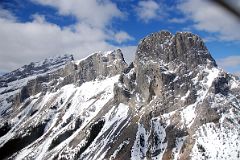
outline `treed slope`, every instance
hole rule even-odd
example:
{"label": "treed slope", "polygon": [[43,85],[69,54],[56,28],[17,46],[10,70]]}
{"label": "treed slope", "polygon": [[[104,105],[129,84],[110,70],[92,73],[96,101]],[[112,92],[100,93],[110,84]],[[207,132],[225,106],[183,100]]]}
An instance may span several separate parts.
{"label": "treed slope", "polygon": [[[36,72],[27,76],[17,75],[19,80],[8,80],[16,71],[8,74],[1,78],[4,83],[0,89],[0,109],[1,113],[0,138],[0,159],[6,158],[19,159],[106,159],[197,159],[239,159],[240,155],[239,145],[240,141],[240,83],[238,78],[225,72],[219,68],[199,36],[186,32],[180,32],[173,35],[165,30],[150,35],[141,40],[137,49],[134,62],[127,66],[120,50],[102,53],[95,53],[80,61],[73,61],[73,57],[58,59],[59,63],[51,64],[56,60],[51,60],[45,72]],[[51,65],[56,66],[51,69]],[[26,75],[24,70],[22,74]]]}

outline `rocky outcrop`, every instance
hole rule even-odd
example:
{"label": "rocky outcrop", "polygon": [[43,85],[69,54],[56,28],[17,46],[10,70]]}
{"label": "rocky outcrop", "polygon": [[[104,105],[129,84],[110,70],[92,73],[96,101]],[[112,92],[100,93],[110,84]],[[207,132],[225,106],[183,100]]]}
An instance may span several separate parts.
{"label": "rocky outcrop", "polygon": [[[44,61],[32,63],[24,66],[12,72],[6,74],[0,77],[1,84],[5,84],[1,86],[0,93],[4,100],[8,99],[8,103],[11,103],[13,108],[17,107],[26,100],[26,99],[39,93],[43,95],[47,92],[53,92],[68,84],[75,84],[79,86],[83,83],[97,79],[103,79],[114,76],[121,73],[127,66],[126,62],[124,60],[121,50],[118,49],[113,51],[105,52],[101,52],[95,53],[84,59],[79,61],[73,61],[73,55],[66,55],[53,58],[45,59]],[[17,91],[17,92],[8,96],[7,93],[11,93],[13,91]],[[9,106],[8,109],[12,109]]]}
{"label": "rocky outcrop", "polygon": [[81,60],[77,66],[78,68],[77,75],[77,79],[78,79],[80,84],[81,84],[88,81],[95,80],[96,78],[103,79],[101,78],[111,77],[116,75],[122,72],[127,66],[126,62],[124,60],[121,50],[118,49],[118,50],[111,51],[103,53],[96,53],[90,56],[83,60]]}
{"label": "rocky outcrop", "polygon": [[150,60],[157,62],[161,64],[170,64],[169,69],[172,70],[174,69],[174,65],[177,66],[183,63],[186,64],[186,68],[193,69],[199,65],[208,64],[212,66],[217,66],[215,61],[210,54],[204,43],[200,37],[194,34],[187,32],[178,32],[174,35],[167,31],[162,31],[160,32],[154,33],[141,40],[136,52],[135,64],[138,65],[146,62]]}
{"label": "rocky outcrop", "polygon": [[[233,84],[238,83],[236,77],[229,76],[227,73],[217,68],[217,64],[210,54],[200,37],[191,33],[185,32],[180,32],[173,35],[169,32],[165,31],[154,33],[141,40],[137,49],[134,62],[125,71],[120,78],[119,84],[115,85],[115,98],[119,101],[133,106],[135,114],[140,115],[139,123],[146,132],[140,134],[140,141],[137,132],[135,143],[139,143],[145,149],[145,153],[141,148],[133,154],[137,155],[138,159],[153,158],[157,155],[162,155],[162,159],[173,159],[177,156],[172,152],[176,151],[176,145],[181,141],[185,141],[177,158],[188,159],[193,155],[192,150],[197,142],[193,138],[198,129],[204,124],[213,123],[218,126],[221,120],[222,105],[219,101],[219,95],[227,97],[233,94],[239,104],[239,99],[235,91],[234,95],[230,90]],[[158,136],[151,132],[153,131],[152,121],[158,119],[166,136],[164,141],[168,144],[162,142],[161,151],[157,150],[152,150],[151,147],[158,148],[159,144],[155,143],[151,137]],[[231,108],[231,101],[225,108]],[[234,130],[240,130],[237,126]],[[233,117],[238,116],[235,113]]]}
{"label": "rocky outcrop", "polygon": [[[137,84],[143,84],[136,90],[144,95],[144,99],[151,99],[152,94],[161,94],[168,90],[174,90],[175,94],[180,94],[181,97],[187,92],[188,88],[186,87],[179,88],[179,86],[183,84],[189,86],[189,80],[194,77],[195,77],[199,70],[199,66],[208,66],[209,68],[216,67],[215,60],[211,56],[203,42],[200,37],[191,33],[185,32],[179,32],[174,35],[167,31],[161,31],[161,32],[152,34],[141,40],[136,52],[136,57],[134,63],[136,75],[136,80]],[[183,76],[188,74],[191,74],[190,77]],[[152,92],[148,91],[149,87]],[[175,83],[172,83],[174,79],[175,79]],[[163,92],[156,92],[161,90]],[[166,89],[165,84],[167,87]]]}

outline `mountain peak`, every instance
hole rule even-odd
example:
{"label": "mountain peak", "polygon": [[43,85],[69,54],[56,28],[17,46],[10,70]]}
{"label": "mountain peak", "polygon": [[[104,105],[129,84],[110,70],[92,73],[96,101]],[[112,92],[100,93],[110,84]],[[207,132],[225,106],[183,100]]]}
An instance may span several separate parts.
{"label": "mountain peak", "polygon": [[178,32],[174,35],[167,31],[161,31],[159,32],[153,33],[141,40],[140,44],[139,44],[136,52],[136,56],[135,63],[139,61],[146,62],[150,60],[155,62],[162,63],[166,65],[170,63],[175,63],[173,64],[179,65],[183,63],[187,65],[188,68],[194,68],[200,65],[204,65],[217,66],[215,61],[210,54],[203,41],[198,35],[188,32]]}
{"label": "mountain peak", "polygon": [[121,50],[94,53],[86,58],[79,61],[72,61],[72,58],[59,58],[58,64],[54,59],[28,65],[29,70],[44,66],[49,69],[42,74],[39,69],[33,76],[10,82],[0,88],[0,137],[0,159],[40,159],[44,160],[55,159],[81,159],[85,160],[94,159],[135,159],[139,160],[150,159],[239,159],[240,129],[240,84],[239,79],[222,71],[217,66],[200,37],[194,34],[186,32],[179,32],[174,35],[167,31],[162,31],[148,36],[141,41],[137,50],[135,61],[128,66],[124,60]]}

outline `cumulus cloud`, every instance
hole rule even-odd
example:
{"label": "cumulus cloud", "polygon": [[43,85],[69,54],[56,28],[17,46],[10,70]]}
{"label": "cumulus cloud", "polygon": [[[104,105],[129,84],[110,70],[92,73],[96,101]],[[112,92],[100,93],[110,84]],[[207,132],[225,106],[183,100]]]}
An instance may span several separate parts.
{"label": "cumulus cloud", "polygon": [[159,11],[160,7],[159,4],[152,0],[148,0],[150,1],[140,1],[137,6],[136,9],[137,17],[138,15],[139,19],[145,21],[143,22],[147,22],[151,20],[155,19],[160,16]]}
{"label": "cumulus cloud", "polygon": [[129,34],[124,31],[119,31],[121,32],[116,33],[114,36],[115,41],[120,44],[127,41],[135,39],[129,35]]}
{"label": "cumulus cloud", "polygon": [[0,18],[4,18],[10,20],[16,20],[16,19],[12,14],[12,13],[5,9],[3,9],[0,5]]}
{"label": "cumulus cloud", "polygon": [[[90,28],[82,23],[81,27],[76,26],[75,32],[70,28],[65,28],[61,29],[59,26],[46,22],[42,17],[36,17],[32,22],[20,23],[20,22],[5,20],[7,19],[0,19],[0,37],[5,37],[0,39],[0,55],[1,57],[0,62],[0,66],[1,70],[5,71],[14,69],[19,66],[29,62],[38,60],[41,58],[67,53],[75,54],[77,58],[81,58],[87,55],[91,52],[98,50],[105,50],[113,48],[110,44],[105,43],[106,36],[103,31],[95,28]],[[93,36],[88,36],[92,34]]]}
{"label": "cumulus cloud", "polygon": [[185,16],[185,17],[194,22],[193,27],[198,30],[214,33],[216,33],[218,39],[228,41],[240,40],[240,31],[239,33],[240,22],[232,15],[217,5],[205,0],[182,0],[180,4],[179,2],[178,8]]}
{"label": "cumulus cloud", "polygon": [[74,16],[82,23],[88,24],[88,25],[96,27],[104,27],[110,23],[113,18],[120,18],[124,17],[124,14],[119,10],[115,4],[108,0],[103,1],[95,0],[77,0],[79,1],[73,0],[31,0],[34,2],[43,5],[45,5],[53,7],[57,9],[59,14],[62,15],[70,15]]}
{"label": "cumulus cloud", "polygon": [[240,76],[240,56],[230,56],[225,58],[219,59],[217,61],[218,65],[225,70],[229,71],[234,74]]}
{"label": "cumulus cloud", "polygon": [[240,66],[240,56],[231,56],[221,59],[218,60],[218,64],[223,67],[225,68],[226,67],[235,67]]}
{"label": "cumulus cloud", "polygon": [[[66,1],[56,0],[58,1],[50,0],[34,0],[44,5],[49,5],[54,7],[58,10],[59,14],[70,15],[74,16],[78,18],[77,23],[69,26],[62,27],[47,21],[43,15],[36,14],[32,15],[32,21],[26,22],[21,22],[8,11],[0,8],[0,49],[0,72],[7,72],[29,63],[33,61],[38,61],[47,57],[64,54],[73,54],[76,60],[84,57],[96,51],[102,51],[115,49],[121,47],[110,44],[107,40],[114,40],[120,43],[133,38],[124,31],[117,32],[115,31],[111,31],[111,27],[107,26],[111,24],[113,18],[121,18],[122,14],[118,8],[111,2],[107,3],[98,1],[90,0],[83,4],[83,1],[76,1],[79,3],[74,3],[70,0]],[[76,11],[80,9],[84,11]],[[124,47],[128,50],[128,46]]]}
{"label": "cumulus cloud", "polygon": [[187,18],[172,18],[168,20],[169,22],[174,23],[179,23],[177,24],[185,23],[187,20]]}

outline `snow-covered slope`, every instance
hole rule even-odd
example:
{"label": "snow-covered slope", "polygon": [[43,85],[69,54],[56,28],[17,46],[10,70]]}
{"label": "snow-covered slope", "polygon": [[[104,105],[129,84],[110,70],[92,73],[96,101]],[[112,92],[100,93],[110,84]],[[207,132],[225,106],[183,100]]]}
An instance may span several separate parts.
{"label": "snow-covered slope", "polygon": [[[84,59],[76,61],[65,57],[58,65],[54,59],[50,61],[46,71],[35,72],[24,77],[19,73],[18,78],[10,81],[12,75],[16,76],[15,71],[0,78],[4,84],[0,89],[0,159],[77,159],[95,160],[102,159],[151,159],[155,160],[162,159],[239,159],[240,155],[239,145],[240,141],[240,82],[238,78],[225,72],[217,67],[216,63],[208,51],[200,37],[189,32],[180,32],[174,35],[166,31],[163,31],[149,35],[139,43],[134,62],[127,66],[120,50],[95,53]],[[44,66],[40,62],[33,66]]]}
{"label": "snow-covered slope", "polygon": [[[19,132],[27,126],[36,126],[39,122],[43,122],[44,127],[44,131],[40,137],[30,145],[21,151],[15,158],[20,159],[23,157],[28,157],[32,159],[41,159],[49,157],[54,157],[56,153],[63,153],[69,151],[74,152],[70,155],[63,155],[63,157],[69,158],[74,157],[77,152],[77,148],[85,143],[80,143],[75,146],[76,153],[71,148],[68,143],[77,138],[77,136],[91,121],[103,108],[106,103],[113,97],[113,84],[117,81],[119,76],[115,76],[102,81],[93,81],[85,83],[79,87],[77,87],[72,84],[67,85],[63,87],[59,90],[53,93],[47,93],[42,97],[43,101],[37,102],[36,97],[30,97],[29,100],[33,98],[30,106],[22,110],[14,120],[17,125],[10,129]],[[5,136],[1,137],[2,142],[3,142],[17,135],[6,134]],[[103,127],[107,128],[111,126],[110,120],[107,125],[107,122]],[[104,119],[98,123],[104,123]]]}

